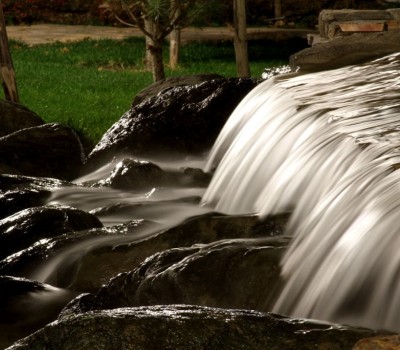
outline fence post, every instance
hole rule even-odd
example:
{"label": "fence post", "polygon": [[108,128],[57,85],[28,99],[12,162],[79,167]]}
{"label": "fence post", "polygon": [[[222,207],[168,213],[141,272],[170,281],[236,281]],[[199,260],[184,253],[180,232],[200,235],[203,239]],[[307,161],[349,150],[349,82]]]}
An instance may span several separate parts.
{"label": "fence post", "polygon": [[4,91],[5,98],[13,102],[19,103],[19,99],[15,77],[15,73],[11,56],[8,43],[8,39],[7,35],[4,15],[1,0],[0,1],[0,70],[0,74]]}
{"label": "fence post", "polygon": [[234,44],[236,60],[237,71],[238,77],[246,77],[250,76],[250,70],[248,57],[247,36],[246,9],[246,0],[233,0],[234,18]]}

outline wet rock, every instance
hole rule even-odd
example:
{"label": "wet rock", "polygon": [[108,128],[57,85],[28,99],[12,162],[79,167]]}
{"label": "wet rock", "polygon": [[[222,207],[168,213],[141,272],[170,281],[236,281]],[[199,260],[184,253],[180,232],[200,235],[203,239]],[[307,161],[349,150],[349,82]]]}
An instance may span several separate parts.
{"label": "wet rock", "polygon": [[99,185],[108,186],[119,189],[148,189],[153,187],[158,184],[163,183],[164,173],[162,169],[157,165],[147,161],[141,161],[130,159],[124,159],[116,165],[110,176],[106,179],[99,182]]}
{"label": "wet rock", "polygon": [[0,348],[3,349],[13,343],[17,340],[25,337],[44,326],[48,323],[57,319],[58,314],[65,305],[74,295],[67,291],[34,281],[8,276],[0,276]]}
{"label": "wet rock", "polygon": [[6,166],[15,169],[16,173],[28,176],[47,177],[52,177],[66,180],[70,180],[77,177],[85,159],[81,143],[77,135],[71,128],[57,124],[45,124],[37,127],[28,128],[21,130],[0,138],[0,168]]}
{"label": "wet rock", "polygon": [[9,350],[57,349],[61,350],[84,349],[190,349],[244,349],[248,350],[257,349],[281,350],[286,349],[350,349],[359,339],[376,333],[368,330],[287,318],[271,314],[240,310],[229,310],[192,306],[176,306],[158,306],[99,311],[65,317],[13,345]]}
{"label": "wet rock", "polygon": [[198,74],[200,75],[181,76],[173,77],[169,77],[160,81],[155,82],[142,90],[136,95],[132,103],[132,107],[139,104],[148,98],[156,96],[160,93],[172,88],[179,86],[188,86],[193,85],[200,84],[206,81],[224,78],[220,75],[214,74]]}
{"label": "wet rock", "polygon": [[[96,290],[113,276],[122,270],[117,264],[120,259],[118,255],[113,253],[113,249],[120,244],[128,244],[135,241],[142,231],[157,225],[143,221],[134,221],[124,224],[111,227],[86,230],[60,235],[56,237],[42,239],[29,247],[0,261],[0,275],[8,275],[44,281],[52,285],[62,288],[68,287],[73,290],[87,291],[86,286],[89,291]],[[87,268],[81,266],[81,261],[84,254],[89,254],[92,250],[103,251],[107,254],[99,256],[104,260],[99,259]],[[79,274],[85,282],[75,280]]]}
{"label": "wet rock", "polygon": [[126,112],[106,133],[89,156],[87,167],[90,169],[111,159],[117,154],[133,154],[137,156],[166,155],[171,157],[175,155],[187,155],[200,154],[210,148],[230,114],[246,94],[257,85],[257,81],[250,79],[236,78],[213,80],[194,85],[179,86],[165,90],[157,95],[146,99]]}
{"label": "wet rock", "polygon": [[22,176],[0,174],[0,219],[1,219],[27,208],[40,206],[45,204],[51,193],[51,190],[62,185],[67,187],[67,183],[55,179],[45,178],[37,178]]}
{"label": "wet rock", "polygon": [[263,237],[283,232],[285,220],[283,216],[276,216],[262,223],[255,217],[237,217],[205,215],[188,220],[184,223],[168,230],[161,230],[159,225],[146,221],[135,221],[125,224],[48,239],[25,250],[0,261],[0,274],[4,274],[32,278],[38,278],[33,274],[37,266],[48,263],[61,252],[63,252],[61,271],[52,274],[47,278],[48,283],[60,287],[68,286],[75,290],[90,292],[95,292],[111,278],[119,273],[132,270],[150,256],[158,252],[175,247],[186,247],[199,243],[208,243],[227,238]]}
{"label": "wet rock", "polygon": [[19,104],[9,101],[4,100],[0,100],[0,123],[1,127],[0,132],[0,137],[7,135],[22,129],[37,126],[44,124],[44,121],[35,113],[31,111],[23,105]]}
{"label": "wet rock", "polygon": [[35,207],[23,210],[0,221],[0,260],[11,254],[27,248],[34,243],[42,239],[53,237],[66,233],[104,226],[95,216],[80,210],[71,207],[63,206],[42,206],[40,207]]}
{"label": "wet rock", "polygon": [[117,189],[128,190],[147,190],[152,188],[165,186],[184,187],[206,187],[211,179],[211,174],[205,173],[202,169],[190,168],[183,168],[178,171],[166,171],[162,169],[157,165],[148,161],[141,161],[129,158],[126,158],[116,164],[109,177],[94,183],[89,182],[85,185],[95,186],[109,186]]}
{"label": "wet rock", "polygon": [[263,311],[270,310],[272,301],[280,280],[280,261],[288,243],[288,237],[258,238],[260,239],[229,239],[205,245],[197,245],[190,247],[165,250],[148,258],[136,269],[130,272],[120,274],[114,278],[93,297],[85,296],[83,300],[78,299],[73,301],[63,313],[68,313],[68,309],[87,311],[97,309],[111,309],[123,307],[164,304],[183,304],[209,306],[227,308],[239,308]]}
{"label": "wet rock", "polygon": [[400,30],[374,33],[358,33],[343,37],[337,37],[329,41],[318,44],[303,50],[295,54],[290,57],[290,65],[293,71],[299,70],[302,72],[310,72],[338,68],[343,66],[362,63],[372,59],[400,51]]}
{"label": "wet rock", "polygon": [[167,230],[157,231],[145,238],[123,244],[106,245],[98,249],[93,249],[80,258],[80,268],[74,279],[74,288],[78,290],[89,291],[97,290],[103,284],[118,273],[132,270],[139,266],[143,261],[158,252],[177,247],[189,247],[194,244],[201,243],[206,244],[223,239],[264,237],[283,232],[285,220],[283,215],[269,218],[264,222],[260,222],[256,217],[239,216],[235,217],[208,214],[189,219],[177,226]]}

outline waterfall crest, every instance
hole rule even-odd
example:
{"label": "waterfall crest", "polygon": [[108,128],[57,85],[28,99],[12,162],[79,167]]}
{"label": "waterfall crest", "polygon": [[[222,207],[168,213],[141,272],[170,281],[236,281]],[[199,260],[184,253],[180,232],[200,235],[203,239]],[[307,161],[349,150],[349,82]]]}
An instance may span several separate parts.
{"label": "waterfall crest", "polygon": [[400,173],[397,169],[400,162],[400,54],[394,54],[365,64],[288,78],[280,77],[262,83],[243,100],[223,129],[211,153],[207,168],[216,170],[212,181],[203,197],[203,203],[228,214],[256,213],[263,217],[279,212],[292,211],[287,233],[293,238],[282,264],[285,285],[276,303],[275,312],[302,317],[307,317],[399,331],[400,327],[400,201]]}

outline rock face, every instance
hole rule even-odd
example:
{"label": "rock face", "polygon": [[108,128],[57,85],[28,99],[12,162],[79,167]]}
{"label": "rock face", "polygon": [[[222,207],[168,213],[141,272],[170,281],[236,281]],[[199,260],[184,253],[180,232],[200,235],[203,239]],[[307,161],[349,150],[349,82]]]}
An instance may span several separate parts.
{"label": "rock face", "polygon": [[361,338],[374,335],[374,332],[359,329],[343,328],[328,324],[322,324],[286,318],[259,312],[239,310],[229,310],[191,306],[151,306],[153,307],[123,308],[114,310],[93,312],[65,317],[13,345],[9,350],[60,349],[58,350],[87,349],[183,349],[244,349],[248,350],[259,349],[279,350],[286,349],[350,349]]}
{"label": "rock face", "polygon": [[147,98],[124,114],[121,119],[108,130],[89,156],[89,163],[105,162],[118,154],[131,154],[147,156],[152,155],[181,155],[200,154],[211,147],[218,134],[228,117],[241,100],[258,82],[251,79],[237,78],[229,79],[216,79],[193,85],[178,86],[163,90],[155,96]]}
{"label": "rock face", "polygon": [[318,44],[294,54],[290,58],[290,64],[293,71],[309,72],[330,69],[338,68],[342,66],[361,63],[365,62],[369,60],[400,51],[400,30],[396,31],[390,31],[374,33],[358,33],[348,36],[339,36],[329,41]]}
{"label": "rock face", "polygon": [[26,128],[37,126],[44,124],[44,121],[36,114],[25,107],[23,105],[4,100],[0,100],[0,123],[1,127],[0,132],[0,137],[5,136],[12,133],[20,130]]}
{"label": "rock face", "polygon": [[0,171],[6,173],[43,177],[52,177],[70,180],[77,176],[83,164],[85,157],[81,143],[77,135],[71,128],[57,124],[46,124],[39,126],[21,130],[0,138],[0,170],[7,169],[7,171]]}
{"label": "rock face", "polygon": [[400,51],[400,9],[391,9],[387,10],[324,10],[320,12],[318,23],[319,35],[309,35],[309,42],[314,45],[295,54],[290,57],[290,64],[292,71],[310,72],[315,71],[338,68],[342,66],[362,63],[369,60]]}

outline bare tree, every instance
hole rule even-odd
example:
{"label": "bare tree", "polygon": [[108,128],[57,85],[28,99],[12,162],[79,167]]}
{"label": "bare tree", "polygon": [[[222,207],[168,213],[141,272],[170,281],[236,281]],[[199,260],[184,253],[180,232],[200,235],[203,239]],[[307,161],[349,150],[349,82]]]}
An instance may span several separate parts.
{"label": "bare tree", "polygon": [[148,59],[149,57],[154,82],[165,78],[163,58],[163,44],[165,39],[186,17],[192,6],[196,0],[144,0],[140,1],[126,0],[114,0],[111,4],[118,2],[122,7],[128,18],[126,21],[117,15],[117,11],[112,11],[119,21],[125,25],[138,27],[142,31],[146,38],[146,50]]}
{"label": "bare tree", "polygon": [[11,56],[9,49],[8,40],[6,29],[4,15],[1,0],[0,1],[0,64],[2,83],[6,99],[18,103],[19,99],[17,88],[14,68]]}

